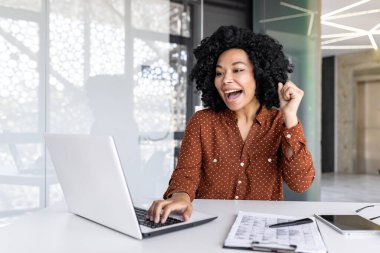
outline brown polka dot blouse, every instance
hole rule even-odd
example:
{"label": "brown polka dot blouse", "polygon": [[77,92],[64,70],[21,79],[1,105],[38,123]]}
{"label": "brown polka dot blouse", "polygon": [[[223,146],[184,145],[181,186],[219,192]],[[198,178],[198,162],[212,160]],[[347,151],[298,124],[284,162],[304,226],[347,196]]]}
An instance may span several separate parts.
{"label": "brown polka dot blouse", "polygon": [[312,183],[315,175],[312,159],[307,147],[301,123],[290,129],[285,128],[283,114],[277,108],[269,110],[262,106],[255,120],[245,141],[242,138],[237,123],[237,118],[234,112],[227,109],[217,113],[209,109],[196,112],[188,123],[182,143],[177,166],[173,173],[167,190],[164,195],[164,199],[169,197],[175,192],[186,192],[191,198],[218,199],[277,200],[283,200],[283,188],[282,184],[283,179],[293,191],[300,192],[306,191]]}

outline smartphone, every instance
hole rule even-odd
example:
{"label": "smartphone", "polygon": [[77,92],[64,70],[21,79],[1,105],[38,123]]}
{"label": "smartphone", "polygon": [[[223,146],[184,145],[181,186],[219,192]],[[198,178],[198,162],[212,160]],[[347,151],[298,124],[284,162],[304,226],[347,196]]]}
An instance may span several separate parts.
{"label": "smartphone", "polygon": [[337,215],[315,214],[315,217],[319,220],[325,223],[337,231],[343,234],[367,234],[380,233],[380,225],[377,224],[359,215]]}

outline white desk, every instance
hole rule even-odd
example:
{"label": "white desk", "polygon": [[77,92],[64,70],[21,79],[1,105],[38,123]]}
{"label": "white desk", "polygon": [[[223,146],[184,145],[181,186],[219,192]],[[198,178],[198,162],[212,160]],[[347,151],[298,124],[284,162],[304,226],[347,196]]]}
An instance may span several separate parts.
{"label": "white desk", "polygon": [[[67,212],[64,205],[57,205],[27,216],[0,230],[0,252],[9,253],[17,252],[40,253],[46,252],[50,253],[59,252],[66,253],[83,252],[129,252],[138,253],[161,252],[170,253],[205,252],[209,253],[218,252],[232,253],[237,252],[248,252],[244,250],[223,249],[222,245],[239,209],[240,210],[288,215],[309,216],[315,213],[340,213],[351,214],[356,209],[366,205],[365,203],[301,202],[241,201],[206,200],[194,200],[194,209],[219,215],[216,220],[200,226],[143,240],[137,240],[130,237],[74,215]],[[329,253],[348,253],[352,252],[361,253],[380,252],[380,235],[353,237],[346,237],[336,232],[324,224],[318,223]],[[365,214],[369,216],[377,215],[369,210]]]}

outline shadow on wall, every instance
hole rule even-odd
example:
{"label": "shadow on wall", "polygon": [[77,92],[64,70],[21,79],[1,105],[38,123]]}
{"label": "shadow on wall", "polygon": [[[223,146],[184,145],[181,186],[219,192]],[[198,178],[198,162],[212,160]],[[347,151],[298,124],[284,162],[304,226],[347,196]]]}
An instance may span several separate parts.
{"label": "shadow on wall", "polygon": [[139,188],[138,182],[142,182],[143,175],[140,156],[139,139],[139,131],[134,116],[133,85],[128,84],[126,80],[122,76],[110,75],[98,75],[88,79],[86,86],[89,102],[89,106],[93,113],[94,121],[91,128],[91,134],[98,135],[112,135],[114,139],[118,152],[128,183],[129,188],[133,196],[137,195]]}

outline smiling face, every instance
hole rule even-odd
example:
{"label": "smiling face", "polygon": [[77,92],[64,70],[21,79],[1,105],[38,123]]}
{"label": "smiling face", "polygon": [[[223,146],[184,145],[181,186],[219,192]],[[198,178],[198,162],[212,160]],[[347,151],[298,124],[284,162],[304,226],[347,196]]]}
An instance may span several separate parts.
{"label": "smiling face", "polygon": [[248,109],[251,107],[255,108],[260,103],[255,96],[256,83],[254,77],[253,70],[253,66],[246,52],[241,49],[230,49],[223,52],[219,57],[217,62],[215,79],[214,82],[216,89],[226,105],[229,109],[236,112]]}

